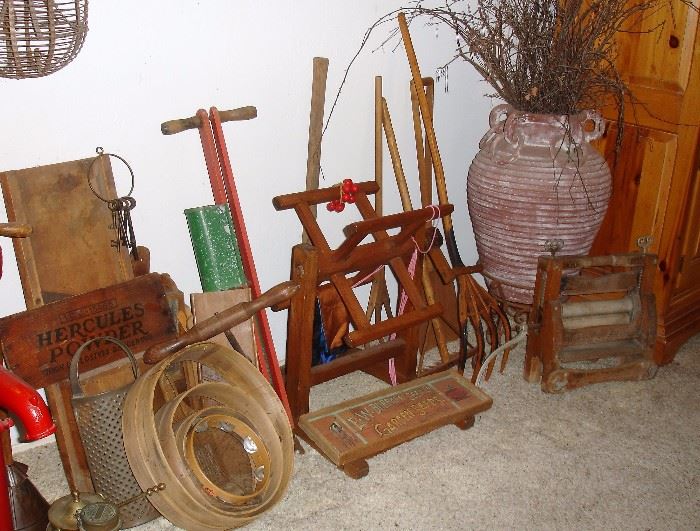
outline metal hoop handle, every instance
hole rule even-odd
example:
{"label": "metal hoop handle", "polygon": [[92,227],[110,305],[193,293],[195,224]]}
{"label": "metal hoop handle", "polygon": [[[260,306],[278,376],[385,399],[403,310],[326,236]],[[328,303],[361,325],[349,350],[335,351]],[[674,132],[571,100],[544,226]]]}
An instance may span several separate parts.
{"label": "metal hoop handle", "polygon": [[89,345],[97,341],[106,341],[114,343],[124,351],[130,360],[132,365],[132,371],[136,380],[139,375],[139,370],[137,362],[129,347],[121,341],[115,338],[108,336],[91,338],[81,345],[73,356],[70,363],[69,376],[71,387],[73,397],[83,397],[84,393],[79,381],[78,366],[82,352]]}
{"label": "metal hoop handle", "polygon": [[104,202],[108,203],[112,200],[103,197],[96,191],[92,184],[91,176],[94,163],[103,156],[113,157],[121,161],[126,166],[130,173],[131,181],[130,191],[125,195],[129,198],[132,194],[134,189],[134,174],[133,170],[127,161],[122,157],[118,155],[110,153],[105,153],[103,147],[97,147],[95,152],[99,155],[93,159],[88,168],[87,177],[88,184],[94,195]]}

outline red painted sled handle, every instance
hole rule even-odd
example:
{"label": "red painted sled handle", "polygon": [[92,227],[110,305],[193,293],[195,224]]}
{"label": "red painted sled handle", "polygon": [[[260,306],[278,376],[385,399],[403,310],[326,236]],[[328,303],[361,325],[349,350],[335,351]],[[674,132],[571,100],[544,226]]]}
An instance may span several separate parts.
{"label": "red painted sled handle", "polygon": [[[162,122],[161,129],[162,134],[167,135],[177,134],[186,130],[199,128],[202,124],[202,120],[200,116],[196,115],[188,118],[178,119]],[[221,122],[249,120],[257,117],[257,109],[253,106],[246,106],[240,108],[224,111],[219,111],[219,115]]]}

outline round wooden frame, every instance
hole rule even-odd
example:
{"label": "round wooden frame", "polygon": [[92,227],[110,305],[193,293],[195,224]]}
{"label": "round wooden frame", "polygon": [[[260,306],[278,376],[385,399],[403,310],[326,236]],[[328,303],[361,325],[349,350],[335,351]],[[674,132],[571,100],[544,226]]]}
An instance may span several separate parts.
{"label": "round wooden frame", "polygon": [[[165,489],[149,499],[159,512],[175,525],[190,531],[210,531],[243,526],[259,516],[280,500],[286,491],[293,469],[294,447],[291,427],[283,405],[270,385],[255,367],[241,354],[216,344],[204,342],[192,345],[165,359],[153,367],[133,384],[125,401],[123,418],[124,440],[127,455],[137,481],[143,489],[158,483],[165,483]],[[218,423],[221,418],[236,419],[233,428],[242,440],[253,432],[258,455],[250,460],[251,474],[260,466],[266,467],[264,479],[256,485],[252,493],[241,496],[210,488],[212,484],[204,473],[195,473],[198,465],[189,447],[193,427],[204,418]]]}

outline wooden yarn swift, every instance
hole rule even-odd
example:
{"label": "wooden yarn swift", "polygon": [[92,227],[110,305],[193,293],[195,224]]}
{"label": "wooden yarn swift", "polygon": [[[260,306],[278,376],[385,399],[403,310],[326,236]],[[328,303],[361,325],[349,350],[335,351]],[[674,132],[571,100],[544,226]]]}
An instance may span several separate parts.
{"label": "wooden yarn swift", "polygon": [[[458,310],[461,329],[462,359],[459,364],[460,371],[464,370],[467,357],[471,357],[474,369],[473,376],[474,381],[489,350],[494,351],[502,343],[509,342],[511,334],[510,323],[496,300],[481,286],[476,282],[472,275],[480,270],[480,266],[465,266],[460,256],[456,241],[450,212],[442,217],[442,223],[445,234],[445,240],[450,260],[448,264],[439,248],[433,247],[430,252],[430,258],[435,268],[445,283],[456,281],[458,288]],[[429,175],[428,166],[432,166],[439,201],[441,205],[449,203],[444,171],[434,129],[432,113],[406,21],[405,13],[399,13],[398,20],[413,80],[413,91],[418,109],[414,108],[414,128],[416,133],[418,161],[420,174],[423,179],[421,189],[423,198],[428,197],[429,188],[425,178]],[[416,122],[419,113],[425,137],[423,151],[418,141],[422,136]],[[502,357],[501,370],[503,370],[508,358],[509,351],[507,348]],[[474,346],[470,345],[470,335],[473,336]]]}
{"label": "wooden yarn swift", "polygon": [[[449,214],[453,207],[449,205],[378,217],[367,196],[378,191],[377,182],[361,182],[355,195],[355,203],[363,219],[344,228],[345,239],[339,247],[331,249],[309,206],[330,201],[338,196],[338,186],[275,197],[273,203],[277,210],[294,209],[300,220],[312,245],[296,245],[292,251],[291,278],[300,288],[292,297],[289,305],[286,368],[286,386],[296,432],[353,478],[363,477],[368,471],[366,458],[448,423],[455,423],[464,428],[471,426],[475,413],[489,408],[492,401],[456,373],[430,376],[430,381],[415,378],[418,326],[440,314],[443,307],[438,303],[426,305],[406,265],[406,261],[417,245],[425,246],[425,236],[422,230],[428,218]],[[325,364],[312,366],[313,314],[318,292],[322,286],[336,290],[348,313],[353,329],[344,336],[344,342],[350,349],[343,355]],[[395,359],[396,375],[401,385],[309,414],[309,396],[311,387],[357,370],[364,370],[386,379],[389,358]],[[407,310],[401,314],[372,324],[352,289],[369,281],[378,267],[389,266],[408,298]],[[415,414],[421,406],[428,408],[430,415]],[[391,425],[395,415],[402,415],[400,425]],[[385,426],[384,432],[374,431],[375,424]],[[399,229],[394,235],[387,234],[390,229]],[[362,243],[368,236],[374,240]]]}

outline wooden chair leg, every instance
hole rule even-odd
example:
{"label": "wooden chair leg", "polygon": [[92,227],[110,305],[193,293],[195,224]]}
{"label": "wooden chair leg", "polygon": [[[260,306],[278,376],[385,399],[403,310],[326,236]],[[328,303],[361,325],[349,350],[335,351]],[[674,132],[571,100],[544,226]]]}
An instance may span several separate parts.
{"label": "wooden chair leg", "polygon": [[295,427],[300,415],[309,412],[310,374],[312,362],[312,355],[313,327],[308,324],[313,323],[317,284],[318,254],[314,247],[302,244],[294,247],[292,251],[292,279],[299,284],[300,288],[292,298],[290,302],[288,321],[288,332],[286,362],[286,388]]}

